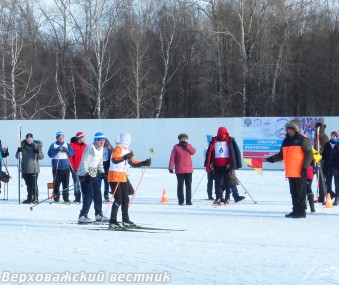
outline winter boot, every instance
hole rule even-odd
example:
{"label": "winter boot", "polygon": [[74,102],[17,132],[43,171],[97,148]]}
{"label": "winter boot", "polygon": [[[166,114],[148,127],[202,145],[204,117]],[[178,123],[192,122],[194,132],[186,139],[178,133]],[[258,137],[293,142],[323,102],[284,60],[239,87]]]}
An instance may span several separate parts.
{"label": "winter boot", "polygon": [[136,227],[136,224],[129,220],[125,221],[122,222],[123,226],[128,227]]}
{"label": "winter boot", "polygon": [[111,220],[110,219],[109,229],[112,230],[120,229],[123,227],[115,220],[116,221]]}
{"label": "winter boot", "polygon": [[308,199],[310,207],[311,212],[315,212],[314,201],[314,195],[315,194],[311,193],[309,194],[308,195]]}
{"label": "winter boot", "polygon": [[235,201],[235,203],[239,202],[245,199],[245,197],[244,196],[240,196],[239,193],[233,193],[233,197]]}
{"label": "winter boot", "polygon": [[338,206],[339,204],[339,198],[338,197],[334,199],[336,200],[334,201],[333,206]]}
{"label": "winter boot", "polygon": [[302,210],[298,212],[293,215],[292,218],[298,219],[299,218],[306,218],[306,211],[304,210]]}
{"label": "winter boot", "polygon": [[79,216],[78,223],[81,224],[86,224],[91,223],[94,221],[92,220],[91,219],[86,216],[88,215],[81,215],[83,216]]}
{"label": "winter boot", "polygon": [[95,218],[96,222],[108,222],[109,220],[110,219],[106,217],[102,214],[98,214],[94,216],[96,217]]}
{"label": "winter boot", "polygon": [[290,213],[285,215],[286,218],[291,218],[297,213],[293,211]]}

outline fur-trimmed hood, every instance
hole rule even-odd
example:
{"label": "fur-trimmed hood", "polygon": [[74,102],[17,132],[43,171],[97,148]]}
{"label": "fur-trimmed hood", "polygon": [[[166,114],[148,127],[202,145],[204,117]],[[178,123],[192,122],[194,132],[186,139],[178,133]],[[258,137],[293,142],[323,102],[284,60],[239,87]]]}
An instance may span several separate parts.
{"label": "fur-trimmed hood", "polygon": [[291,120],[291,121],[285,124],[285,132],[286,130],[286,133],[289,128],[291,129],[293,129],[298,133],[300,133],[300,122],[297,120]]}

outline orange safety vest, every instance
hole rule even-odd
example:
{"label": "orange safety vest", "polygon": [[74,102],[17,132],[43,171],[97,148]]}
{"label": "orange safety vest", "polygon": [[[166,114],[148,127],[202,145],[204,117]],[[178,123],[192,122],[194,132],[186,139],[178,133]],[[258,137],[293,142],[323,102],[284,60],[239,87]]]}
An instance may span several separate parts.
{"label": "orange safety vest", "polygon": [[285,176],[287,177],[296,178],[300,178],[301,176],[301,172],[305,156],[301,146],[299,145],[293,145],[289,146],[284,146],[283,149],[283,157],[285,169]]}

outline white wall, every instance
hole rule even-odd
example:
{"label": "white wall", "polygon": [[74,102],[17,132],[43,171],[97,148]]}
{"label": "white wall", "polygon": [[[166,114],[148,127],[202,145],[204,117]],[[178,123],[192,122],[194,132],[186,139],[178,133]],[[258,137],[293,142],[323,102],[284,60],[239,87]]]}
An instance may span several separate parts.
{"label": "white wall", "polygon": [[[242,132],[243,118],[196,118],[192,119],[118,119],[96,120],[30,120],[16,121],[4,120],[0,121],[0,126],[1,132],[0,137],[3,147],[8,146],[10,155],[8,158],[9,165],[17,165],[17,161],[15,155],[18,145],[18,126],[21,125],[23,140],[28,132],[32,133],[35,139],[43,141],[43,151],[46,157],[42,160],[41,165],[50,165],[51,160],[47,155],[48,148],[55,140],[55,134],[59,131],[65,132],[65,139],[68,143],[70,139],[74,135],[79,131],[83,131],[86,136],[86,143],[92,143],[95,132],[103,131],[112,144],[115,144],[116,138],[121,132],[125,131],[131,134],[132,142],[130,147],[133,151],[136,159],[143,160],[149,157],[152,157],[152,167],[163,168],[167,168],[170,155],[173,145],[178,142],[177,138],[178,134],[183,132],[188,134],[190,143],[196,148],[197,152],[193,157],[193,162],[194,168],[203,168],[204,156],[204,149],[207,145],[206,138],[206,134],[216,135],[217,131],[220,126],[225,126],[228,130],[231,136],[235,137],[240,149],[242,150],[242,141],[243,137]],[[327,126],[327,132],[328,136],[332,130],[339,130],[339,122],[338,117],[325,117],[325,122]],[[283,168],[281,163],[273,165],[266,163],[264,168]],[[150,153],[150,148],[154,149],[154,153]]]}

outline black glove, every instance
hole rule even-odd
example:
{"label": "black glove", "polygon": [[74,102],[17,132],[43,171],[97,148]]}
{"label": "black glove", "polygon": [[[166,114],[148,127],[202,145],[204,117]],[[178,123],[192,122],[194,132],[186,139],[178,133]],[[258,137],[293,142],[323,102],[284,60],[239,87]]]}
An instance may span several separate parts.
{"label": "black glove", "polygon": [[142,166],[147,166],[147,167],[151,165],[151,158],[149,158],[141,162]]}
{"label": "black glove", "polygon": [[102,179],[106,180],[107,178],[107,176],[105,172],[100,173],[100,176],[98,176]]}
{"label": "black glove", "polygon": [[185,149],[187,148],[188,143],[185,141],[180,141],[180,145]]}
{"label": "black glove", "polygon": [[4,158],[9,156],[8,148],[5,148],[7,149],[3,152],[2,157]]}
{"label": "black glove", "polygon": [[214,170],[214,164],[212,162],[210,165],[210,168],[213,172]]}
{"label": "black glove", "polygon": [[62,151],[68,153],[69,151],[67,147],[62,147]]}
{"label": "black glove", "polygon": [[39,154],[39,149],[35,148],[34,148],[33,152],[36,154]]}
{"label": "black glove", "polygon": [[267,162],[274,163],[274,161],[273,157],[268,157],[266,158]]}
{"label": "black glove", "polygon": [[89,173],[85,173],[84,178],[86,184],[89,184],[91,181],[91,177]]}
{"label": "black glove", "polygon": [[228,165],[227,163],[226,169],[229,170],[233,167],[232,166],[230,162]]}
{"label": "black glove", "polygon": [[17,150],[18,154],[20,152],[22,152],[22,148],[20,147],[19,146]]}
{"label": "black glove", "polygon": [[62,147],[60,145],[57,149],[57,151],[61,152],[62,151]]}
{"label": "black glove", "polygon": [[123,156],[124,160],[128,160],[132,158],[133,156],[133,152],[131,152]]}
{"label": "black glove", "polygon": [[173,169],[169,169],[169,173],[173,173]]}
{"label": "black glove", "polygon": [[307,169],[306,168],[302,168],[301,172],[301,176],[302,178],[306,178],[307,174]]}

